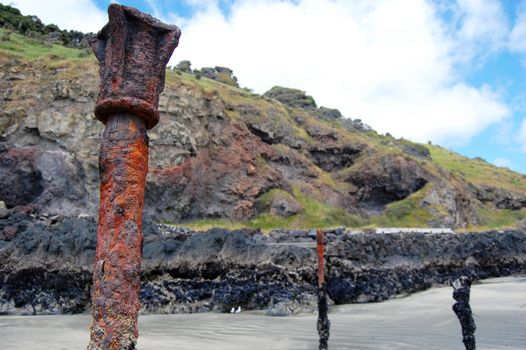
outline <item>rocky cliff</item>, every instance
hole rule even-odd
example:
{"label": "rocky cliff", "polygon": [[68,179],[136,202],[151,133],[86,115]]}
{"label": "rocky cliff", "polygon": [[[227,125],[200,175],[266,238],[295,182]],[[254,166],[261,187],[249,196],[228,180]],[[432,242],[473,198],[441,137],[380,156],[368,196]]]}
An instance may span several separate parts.
{"label": "rocky cliff", "polygon": [[[261,96],[238,87],[230,69],[217,67],[194,72],[190,69],[168,71],[165,90],[160,99],[161,123],[150,132],[150,170],[147,182],[145,214],[147,221],[203,224],[242,225],[252,227],[303,227],[344,225],[482,227],[512,226],[526,216],[526,176],[490,165],[480,159],[467,159],[437,146],[417,144],[401,139],[379,135],[360,121],[343,118],[339,110],[316,106],[315,99],[298,90],[275,87]],[[103,126],[93,118],[93,109],[98,90],[98,76],[94,59],[84,55],[82,51],[55,45],[43,45],[13,33],[0,44],[0,200],[10,207],[30,205],[43,214],[81,215],[95,216],[98,203],[98,143]]]}

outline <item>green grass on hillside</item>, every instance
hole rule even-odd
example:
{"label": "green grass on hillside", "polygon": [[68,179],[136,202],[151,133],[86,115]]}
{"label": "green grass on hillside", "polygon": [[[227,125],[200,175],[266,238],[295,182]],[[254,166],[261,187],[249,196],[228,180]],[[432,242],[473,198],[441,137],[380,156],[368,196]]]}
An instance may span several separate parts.
{"label": "green grass on hillside", "polygon": [[430,227],[430,221],[434,218],[431,212],[432,211],[438,214],[442,212],[442,208],[436,207],[431,208],[422,206],[421,203],[427,193],[431,190],[432,184],[428,183],[425,187],[414,193],[405,199],[388,204],[384,213],[380,215],[371,218],[371,223],[376,227]]}
{"label": "green grass on hillside", "polygon": [[475,185],[482,185],[490,187],[498,187],[513,191],[526,191],[526,176],[501,167],[497,167],[479,158],[471,159],[450,151],[438,146],[431,145],[427,145],[432,157],[433,161],[453,174]]}
{"label": "green grass on hillside", "polygon": [[91,56],[91,53],[83,50],[72,48],[68,48],[62,45],[56,44],[50,45],[40,41],[20,35],[2,28],[0,28],[0,53],[25,59],[32,60],[45,57],[54,58],[59,58],[73,60],[86,59]]}
{"label": "green grass on hillside", "polygon": [[477,215],[481,220],[480,225],[468,227],[469,230],[492,230],[508,228],[515,228],[518,221],[526,218],[526,208],[519,210],[495,209],[491,204],[487,204],[482,207],[477,209]]}
{"label": "green grass on hillside", "polygon": [[[297,214],[285,218],[277,217],[267,212],[259,215],[253,219],[245,222],[234,222],[230,220],[218,219],[207,219],[199,220],[183,223],[181,225],[200,230],[205,230],[212,227],[237,228],[246,227],[255,228],[259,228],[264,231],[268,231],[274,228],[301,229],[320,228],[328,228],[341,226],[354,227],[362,227],[367,223],[362,219],[355,215],[349,213],[342,209],[330,206],[315,200],[304,194],[298,186],[294,186],[292,195],[297,202],[303,207],[303,211]],[[264,194],[260,199],[264,205],[270,201],[273,196],[282,194],[283,190],[275,189]]]}

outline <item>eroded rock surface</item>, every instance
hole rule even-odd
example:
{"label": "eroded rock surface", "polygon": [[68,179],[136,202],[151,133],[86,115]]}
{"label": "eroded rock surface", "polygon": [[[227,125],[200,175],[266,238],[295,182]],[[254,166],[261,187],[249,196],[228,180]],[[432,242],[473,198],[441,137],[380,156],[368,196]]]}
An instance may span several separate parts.
{"label": "eroded rock surface", "polygon": [[402,156],[383,156],[373,162],[367,163],[361,167],[351,168],[349,172],[345,175],[345,179],[359,188],[357,195],[361,203],[366,206],[375,207],[381,207],[386,204],[403,199],[424,187],[428,180],[429,176],[423,168],[416,162]]}
{"label": "eroded rock surface", "polygon": [[474,188],[474,192],[478,199],[483,202],[490,202],[494,204],[497,208],[502,209],[518,210],[522,208],[526,207],[526,193],[521,193],[514,191],[505,190],[505,189],[487,186],[479,186]]}
{"label": "eroded rock surface", "polygon": [[53,214],[62,213],[69,213],[73,215],[77,215],[86,210],[88,196],[84,184],[85,176],[82,168],[72,154],[58,150],[42,150],[36,147],[21,147],[9,149],[0,150],[0,198],[4,199],[8,208],[20,206],[33,205],[43,208],[47,208],[48,212]]}

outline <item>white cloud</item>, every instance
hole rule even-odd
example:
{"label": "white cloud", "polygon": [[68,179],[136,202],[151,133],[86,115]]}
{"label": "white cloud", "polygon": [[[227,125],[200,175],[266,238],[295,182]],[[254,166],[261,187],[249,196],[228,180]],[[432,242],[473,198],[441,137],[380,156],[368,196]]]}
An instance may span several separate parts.
{"label": "white cloud", "polygon": [[518,11],[517,19],[509,37],[509,46],[510,50],[522,53],[526,53],[526,5],[520,7]]}
{"label": "white cloud", "polygon": [[153,11],[152,15],[158,18],[161,16],[162,12],[157,5],[157,2],[154,0],[145,0],[148,5],[152,10]]}
{"label": "white cloud", "polygon": [[[360,118],[379,131],[410,138],[414,140],[453,144],[466,142],[473,136],[490,125],[506,119],[512,113],[497,93],[489,86],[478,88],[469,85],[463,81],[457,66],[459,60],[472,60],[478,53],[472,49],[482,42],[488,47],[496,47],[504,34],[501,26],[505,27],[499,14],[502,9],[495,2],[462,0],[459,4],[459,27],[454,30],[446,25],[439,13],[439,7],[423,0],[351,1],[338,0],[332,1],[304,0],[292,2],[274,0],[240,1],[234,3],[227,19],[214,5],[200,10],[191,20],[181,24],[183,31],[180,44],[173,57],[172,65],[183,59],[190,59],[195,67],[222,65],[232,68],[242,84],[261,93],[276,85],[300,88],[313,95],[320,105],[339,108],[346,117]],[[489,14],[497,10],[496,20]]]}
{"label": "white cloud", "polygon": [[460,20],[460,28],[457,33],[458,39],[458,43],[463,46],[463,51],[471,55],[467,57],[472,59],[475,54],[486,54],[501,49],[505,46],[506,41],[509,31],[509,24],[501,2],[497,0],[458,0],[458,9]]}
{"label": "white cloud", "polygon": [[107,14],[96,6],[91,0],[55,0],[51,1],[33,0],[11,0],[9,1],[0,1],[1,3],[10,5],[16,7],[25,15],[37,15],[43,23],[48,24],[52,23],[58,25],[61,29],[76,30],[84,32],[98,32],[104,25],[107,21]]}
{"label": "white cloud", "polygon": [[493,164],[499,167],[511,168],[511,162],[509,159],[505,158],[496,158],[495,160],[494,158]]}
{"label": "white cloud", "polygon": [[517,140],[521,147],[522,151],[526,152],[526,116],[522,121],[522,123],[517,136]]}

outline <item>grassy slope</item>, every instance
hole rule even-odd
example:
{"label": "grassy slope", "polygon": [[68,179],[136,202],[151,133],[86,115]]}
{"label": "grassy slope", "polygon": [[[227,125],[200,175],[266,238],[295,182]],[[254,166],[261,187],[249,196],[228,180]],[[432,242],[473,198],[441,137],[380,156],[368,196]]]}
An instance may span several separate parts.
{"label": "grassy slope", "polygon": [[[49,45],[26,37],[4,29],[0,27],[0,53],[6,55],[23,59],[33,60],[39,58],[61,58],[71,60],[75,60],[84,59],[88,56],[86,52],[82,50],[72,48],[68,48],[57,44]],[[8,36],[9,40],[5,40]]]}
{"label": "grassy slope", "polygon": [[427,145],[432,157],[433,161],[453,174],[470,182],[476,185],[481,185],[491,187],[497,187],[512,191],[526,191],[526,176],[509,170],[509,169],[495,166],[479,158],[471,159],[450,151],[438,146]]}
{"label": "grassy slope", "polygon": [[[219,219],[204,219],[186,223],[185,226],[201,230],[213,227],[242,228],[242,227],[257,228],[267,231],[276,228],[301,228],[306,229],[316,227],[334,227],[338,226],[359,227],[365,226],[366,222],[361,218],[351,214],[342,209],[333,207],[317,201],[302,193],[298,186],[294,186],[292,195],[295,199],[304,209],[301,213],[284,218],[275,217],[268,212],[262,213],[252,220],[245,222],[233,222],[229,220]],[[264,194],[261,199],[262,202],[267,202],[275,195],[285,191],[274,189]]]}
{"label": "grassy slope", "polygon": [[[266,212],[247,222],[232,222],[228,220],[208,219],[199,220],[186,224],[192,227],[201,229],[214,226],[221,226],[233,228],[248,227],[261,228],[266,230],[277,227],[299,228],[347,226],[362,227],[372,227],[376,226],[401,227],[427,226],[427,222],[433,218],[430,211],[420,206],[420,201],[431,188],[430,184],[403,200],[389,204],[382,215],[366,219],[358,217],[338,208],[333,207],[304,194],[301,190],[302,183],[293,183],[293,190],[291,194],[303,207],[305,211],[287,218],[277,218]],[[275,126],[293,130],[294,135],[309,144],[313,142],[310,136],[294,122],[284,106],[278,103],[256,95],[247,90],[220,83],[206,78],[196,79],[194,75],[168,70],[166,80],[167,87],[182,84],[190,88],[201,90],[204,94],[218,94],[228,108],[227,115],[234,120],[245,121],[246,116],[240,116],[235,106],[250,105],[260,111],[260,116],[250,116],[250,118],[266,118],[268,111],[273,110],[270,122]],[[518,192],[526,192],[526,177],[503,168],[499,168],[479,159],[469,159],[438,146],[418,145],[420,147],[427,147],[431,153],[432,161],[417,160],[429,171],[436,174],[445,171],[449,172],[454,178],[477,185],[492,186]],[[15,58],[24,62],[36,62],[39,67],[65,67],[61,74],[66,74],[72,78],[79,77],[87,71],[96,72],[96,61],[92,55],[86,55],[85,51],[64,47],[60,45],[47,45],[11,32],[8,40],[0,40],[0,59],[4,60]],[[363,143],[375,150],[376,154],[401,154],[400,145],[411,142],[380,136],[373,132],[363,133],[353,133],[342,130],[337,121],[324,121],[316,119],[300,110],[295,113],[301,113],[309,125],[315,125],[326,130],[337,130],[343,142]],[[479,229],[507,227],[513,226],[516,221],[526,217],[526,210],[517,211],[499,210],[489,204],[478,209],[480,216],[484,218]],[[337,190],[348,191],[349,184],[334,179],[333,175],[314,166],[319,180]],[[267,201],[281,190],[273,190],[261,197],[261,202]],[[443,208],[433,207],[433,212],[445,214]],[[286,153],[286,145],[274,145]],[[4,29],[0,29],[0,38],[6,37]],[[371,161],[364,158],[354,166],[360,166],[360,162]]]}

